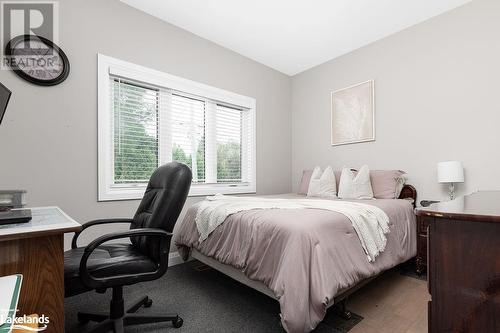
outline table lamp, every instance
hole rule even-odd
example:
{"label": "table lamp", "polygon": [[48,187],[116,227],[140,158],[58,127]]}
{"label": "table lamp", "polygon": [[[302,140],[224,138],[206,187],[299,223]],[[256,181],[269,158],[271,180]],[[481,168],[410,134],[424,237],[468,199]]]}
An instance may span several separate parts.
{"label": "table lamp", "polygon": [[464,182],[464,175],[462,163],[459,161],[448,161],[444,162],[439,162],[437,166],[438,166],[438,183],[449,183],[449,192],[450,200],[453,200],[455,197],[455,183],[460,183]]}

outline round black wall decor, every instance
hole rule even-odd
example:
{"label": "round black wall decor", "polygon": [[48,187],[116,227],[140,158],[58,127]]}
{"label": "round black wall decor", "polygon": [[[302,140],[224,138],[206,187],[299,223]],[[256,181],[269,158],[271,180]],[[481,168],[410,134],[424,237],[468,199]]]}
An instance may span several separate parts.
{"label": "round black wall decor", "polygon": [[59,84],[65,80],[69,76],[70,66],[69,61],[62,49],[46,38],[34,35],[22,35],[14,38],[7,43],[5,50],[6,58],[9,65],[16,74],[27,81],[42,86],[51,86]]}

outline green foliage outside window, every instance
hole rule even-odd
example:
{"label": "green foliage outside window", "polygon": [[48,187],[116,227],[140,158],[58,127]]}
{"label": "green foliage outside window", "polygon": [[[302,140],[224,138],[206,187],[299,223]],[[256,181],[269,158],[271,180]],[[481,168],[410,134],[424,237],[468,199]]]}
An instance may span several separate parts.
{"label": "green foliage outside window", "polygon": [[155,129],[157,117],[157,106],[156,97],[157,91],[141,87],[136,85],[113,81],[114,97],[114,163],[115,183],[129,183],[133,182],[142,183],[148,181],[152,172],[158,167],[158,147],[157,134]]}
{"label": "green foliage outside window", "polygon": [[139,124],[132,130],[123,130],[124,134],[122,135],[126,136],[130,133],[137,137],[139,137],[126,146],[119,149],[118,144],[115,140],[115,152],[120,150],[120,153],[115,153],[115,181],[118,183],[143,182],[147,182],[153,172],[158,167],[157,146],[156,138],[147,135],[144,127]]}
{"label": "green foliage outside window", "polygon": [[[241,147],[239,143],[233,142],[226,143],[217,143],[217,178],[218,182],[236,182],[241,181]],[[204,138],[202,140],[197,151],[197,163],[198,181],[203,182],[205,179],[205,167]],[[178,145],[174,144],[172,155],[173,160],[183,163],[191,167],[192,165],[192,158],[191,154],[186,154],[184,150]]]}
{"label": "green foliage outside window", "polygon": [[218,182],[237,182],[241,181],[241,147],[239,143],[233,142],[226,143],[217,143],[217,178]]}

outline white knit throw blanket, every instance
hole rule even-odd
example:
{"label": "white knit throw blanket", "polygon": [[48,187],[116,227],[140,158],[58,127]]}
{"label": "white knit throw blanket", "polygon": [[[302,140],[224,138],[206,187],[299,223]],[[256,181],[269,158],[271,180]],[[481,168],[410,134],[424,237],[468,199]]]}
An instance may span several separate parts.
{"label": "white knit throw blanket", "polygon": [[356,232],[369,261],[372,262],[385,248],[387,240],[385,234],[389,233],[389,219],[386,213],[378,207],[362,203],[336,200],[308,199],[288,199],[226,196],[218,194],[218,195],[208,197],[199,204],[195,220],[200,235],[199,242],[203,242],[210,234],[214,230],[225,221],[227,217],[238,212],[256,209],[321,209],[328,210],[340,213],[346,216],[351,222]]}

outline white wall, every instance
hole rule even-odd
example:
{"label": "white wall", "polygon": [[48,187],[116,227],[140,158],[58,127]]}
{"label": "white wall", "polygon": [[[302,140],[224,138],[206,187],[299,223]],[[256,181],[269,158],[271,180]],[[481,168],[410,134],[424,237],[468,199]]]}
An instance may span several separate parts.
{"label": "white wall", "polygon": [[[255,98],[257,102],[257,191],[261,194],[289,192],[291,183],[290,168],[290,129],[291,125],[290,104],[290,78],[276,71],[132,8],[116,0],[60,0],[60,45],[67,54],[71,63],[70,77],[61,85],[49,88],[32,85],[23,81],[9,71],[0,71],[0,81],[13,91],[12,99],[0,129],[0,189],[28,189],[28,201],[31,206],[58,205],[79,222],[106,217],[131,217],[138,206],[138,201],[97,203],[97,52]],[[84,240],[93,238],[110,230],[106,228],[93,230]],[[187,207],[200,198],[189,198]]]}
{"label": "white wall", "polygon": [[[358,167],[365,163],[374,169],[402,169],[409,173],[411,183],[417,187],[420,199],[445,199],[447,187],[438,184],[436,178],[436,162],[448,160],[459,160],[463,162],[466,172],[466,182],[458,187],[459,194],[479,189],[500,189],[500,153],[498,148],[500,143],[500,41],[500,0],[475,0],[466,5],[292,77],[292,185],[296,191],[302,170],[318,164],[323,165]],[[376,111],[376,142],[330,147],[330,92],[369,79],[375,79]]]}

